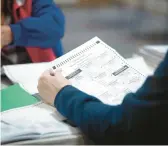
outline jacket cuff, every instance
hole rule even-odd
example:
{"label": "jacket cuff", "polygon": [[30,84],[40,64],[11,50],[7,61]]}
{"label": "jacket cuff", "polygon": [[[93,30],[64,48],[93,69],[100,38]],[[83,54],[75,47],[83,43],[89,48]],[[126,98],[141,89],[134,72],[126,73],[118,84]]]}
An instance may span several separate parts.
{"label": "jacket cuff", "polygon": [[21,34],[22,34],[21,30],[21,26],[18,24],[11,24],[9,25],[13,34],[13,41],[11,45],[16,45],[17,43],[21,38]]}
{"label": "jacket cuff", "polygon": [[63,87],[58,93],[56,96],[55,100],[54,101],[54,105],[57,109],[57,105],[62,101],[60,100],[64,100],[62,99],[64,95],[65,96],[69,93],[67,93],[70,88],[71,90],[72,86],[70,85],[66,85],[68,86]]}

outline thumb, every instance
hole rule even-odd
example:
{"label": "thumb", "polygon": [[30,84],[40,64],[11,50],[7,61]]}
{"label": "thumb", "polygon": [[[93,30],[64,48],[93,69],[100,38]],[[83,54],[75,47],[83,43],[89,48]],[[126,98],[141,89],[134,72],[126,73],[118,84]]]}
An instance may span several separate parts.
{"label": "thumb", "polygon": [[49,72],[51,76],[55,76],[55,71],[52,69],[50,69]]}
{"label": "thumb", "polygon": [[62,71],[63,70],[59,68],[55,70],[51,69],[49,71],[51,76],[55,76],[57,72],[58,73],[61,73]]}
{"label": "thumb", "polygon": [[42,75],[43,76],[51,76],[50,70],[47,70],[43,72]]}

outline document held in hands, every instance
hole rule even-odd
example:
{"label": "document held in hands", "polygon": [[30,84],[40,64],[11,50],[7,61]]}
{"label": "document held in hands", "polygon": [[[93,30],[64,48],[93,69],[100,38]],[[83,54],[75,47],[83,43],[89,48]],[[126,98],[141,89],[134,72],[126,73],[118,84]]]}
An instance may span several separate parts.
{"label": "document held in hands", "polygon": [[141,73],[128,64],[127,61],[112,48],[99,39],[100,38],[95,37],[88,42],[74,50],[66,54],[62,57],[55,60],[50,64],[53,69],[61,68],[63,75],[72,82],[72,85],[81,90],[89,94],[94,96],[106,104],[114,105],[121,104],[123,99],[126,94],[130,92],[134,92],[141,86],[145,79],[145,76]]}
{"label": "document held in hands", "polygon": [[72,82],[72,85],[87,93],[96,97],[100,99],[103,103],[112,105],[116,105],[121,103],[125,95],[129,92],[134,92],[141,86],[145,79],[144,75],[127,63],[127,61],[112,48],[106,44],[101,40],[97,36],[89,41],[82,45],[59,58],[49,63],[39,64],[18,65],[18,67],[10,66],[5,66],[4,70],[8,77],[14,82],[18,82],[27,91],[32,94],[37,93],[37,85],[38,79],[42,72],[47,69],[51,68],[55,69],[62,68],[62,74],[68,79]]}

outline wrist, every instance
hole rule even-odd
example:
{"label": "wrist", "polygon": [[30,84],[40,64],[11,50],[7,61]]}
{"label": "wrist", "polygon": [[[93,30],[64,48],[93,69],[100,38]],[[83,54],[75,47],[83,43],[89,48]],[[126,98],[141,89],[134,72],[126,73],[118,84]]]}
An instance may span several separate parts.
{"label": "wrist", "polygon": [[13,41],[13,34],[10,26],[8,26],[8,34],[9,40],[8,44],[11,44]]}
{"label": "wrist", "polygon": [[67,83],[66,83],[61,85],[60,84],[60,88],[59,91],[63,89],[65,87],[69,85],[72,85]]}
{"label": "wrist", "polygon": [[1,32],[2,38],[1,39],[4,46],[11,44],[11,43],[13,40],[13,34],[10,26],[8,25],[3,25],[1,28],[2,32],[1,30],[2,34]]}
{"label": "wrist", "polygon": [[55,96],[54,105],[56,102],[57,97],[61,96],[63,91],[70,87],[72,85],[67,84],[67,85],[61,88]]}

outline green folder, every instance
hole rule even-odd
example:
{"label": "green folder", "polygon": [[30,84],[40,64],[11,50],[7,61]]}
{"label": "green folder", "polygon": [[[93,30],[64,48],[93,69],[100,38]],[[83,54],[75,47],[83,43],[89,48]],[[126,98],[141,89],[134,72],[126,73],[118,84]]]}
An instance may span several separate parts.
{"label": "green folder", "polygon": [[1,90],[1,112],[11,109],[16,108],[22,107],[34,104],[39,102],[39,100],[25,91],[24,89],[19,86],[19,84],[14,84],[16,85],[13,85],[5,89]]}

